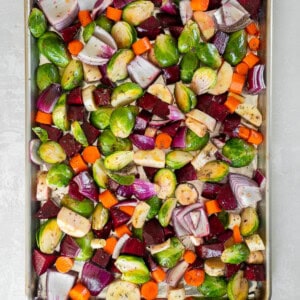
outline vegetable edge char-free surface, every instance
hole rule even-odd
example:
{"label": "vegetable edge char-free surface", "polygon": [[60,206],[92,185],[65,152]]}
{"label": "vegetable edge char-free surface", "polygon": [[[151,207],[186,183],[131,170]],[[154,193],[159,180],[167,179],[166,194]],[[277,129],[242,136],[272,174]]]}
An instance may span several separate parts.
{"label": "vegetable edge char-free surface", "polygon": [[147,0],[62,1],[41,0],[28,4],[27,41],[30,53],[28,72],[32,81],[30,97],[31,113],[31,131],[27,132],[31,175],[26,189],[32,191],[29,198],[31,213],[29,227],[32,232],[26,292],[30,299],[168,299],[192,299],[226,297],[230,299],[268,299],[270,290],[267,203],[268,164],[262,154],[268,150],[266,103],[269,64],[264,46],[269,43],[265,28],[267,4],[264,0],[249,1],[233,0],[224,1],[182,0],[153,1]]}

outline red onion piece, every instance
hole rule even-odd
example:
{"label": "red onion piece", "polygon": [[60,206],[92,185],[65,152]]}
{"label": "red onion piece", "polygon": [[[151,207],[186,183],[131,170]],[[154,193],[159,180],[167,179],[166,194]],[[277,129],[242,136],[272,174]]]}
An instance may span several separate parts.
{"label": "red onion piece", "polygon": [[248,75],[247,84],[248,92],[251,94],[257,94],[264,90],[266,87],[264,80],[264,73],[265,65],[257,65],[250,69]]}
{"label": "red onion piece", "polygon": [[168,271],[166,279],[166,283],[170,285],[168,286],[175,287],[176,287],[183,276],[186,270],[188,269],[189,265],[186,261],[182,260],[174,267]]}
{"label": "red onion piece", "polygon": [[162,0],[162,6],[161,4],[160,10],[167,13],[171,15],[176,15],[178,14],[178,10],[175,4],[172,0]]}
{"label": "red onion piece", "polygon": [[118,208],[124,206],[134,206],[134,208],[137,204],[137,200],[133,199],[129,199],[131,200],[123,200],[117,201],[119,202],[112,207],[114,208]]}
{"label": "red onion piece", "polygon": [[185,119],[185,115],[175,106],[173,105],[169,105],[169,109],[170,113],[169,112],[168,118],[173,121],[183,120]]}
{"label": "red onion piece", "polygon": [[135,179],[134,183],[133,184],[134,194],[137,198],[141,200],[145,200],[154,196],[157,194],[157,190],[156,189],[155,184],[154,184],[150,182],[139,179]]}
{"label": "red onion piece", "polygon": [[38,110],[42,111],[46,113],[50,113],[52,112],[55,105],[62,92],[61,87],[59,84],[55,83],[53,83],[43,91],[42,92],[38,97],[37,102],[37,106]]}
{"label": "red onion piece", "polygon": [[60,255],[69,257],[74,258],[78,256],[81,250],[81,249],[74,239],[71,236],[67,235],[66,235],[62,241],[60,245]]}
{"label": "red onion piece", "polygon": [[75,176],[73,179],[77,184],[79,188],[79,192],[86,197],[96,202],[98,202],[98,188],[97,188],[93,179],[87,171],[84,171]]}
{"label": "red onion piece", "polygon": [[186,139],[187,127],[185,126],[181,127],[180,126],[176,133],[175,137],[173,139],[172,144],[172,148],[185,148],[186,146]]}
{"label": "red onion piece", "polygon": [[151,137],[148,137],[143,135],[135,134],[131,134],[129,138],[136,147],[142,150],[151,150],[155,148],[155,139]]}
{"label": "red onion piece", "polygon": [[169,120],[154,120],[156,119],[152,120],[149,122],[149,126],[152,127],[156,128],[160,128],[160,127],[165,125],[169,123],[171,121]]}
{"label": "red onion piece", "polygon": [[189,0],[179,1],[179,9],[180,15],[183,25],[185,25],[189,19],[190,20],[192,17],[193,13],[190,2]]}
{"label": "red onion piece", "polygon": [[257,169],[254,174],[253,178],[257,183],[261,189],[265,189],[264,188],[266,184],[266,178],[262,171],[263,170]]}
{"label": "red onion piece", "polygon": [[118,47],[113,37],[105,30],[99,26],[96,26],[93,34],[94,36],[109,46],[113,49],[117,50],[118,48]]}
{"label": "red onion piece", "polygon": [[91,17],[94,19],[100,14],[105,11],[105,9],[113,3],[113,0],[97,0],[94,6],[92,13],[91,12]]}
{"label": "red onion piece", "polygon": [[43,160],[41,159],[37,153],[38,150],[41,143],[42,142],[38,139],[33,139],[32,141],[31,139],[29,146],[30,158],[33,163],[37,165],[41,165],[43,164]]}

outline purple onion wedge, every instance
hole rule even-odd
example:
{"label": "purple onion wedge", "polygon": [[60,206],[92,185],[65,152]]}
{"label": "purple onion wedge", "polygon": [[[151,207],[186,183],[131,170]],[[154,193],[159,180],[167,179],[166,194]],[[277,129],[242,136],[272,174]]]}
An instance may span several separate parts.
{"label": "purple onion wedge", "polygon": [[133,182],[134,194],[138,199],[143,200],[149,199],[157,194],[157,192],[155,184],[152,183],[144,180],[139,179],[135,179],[134,184]]}
{"label": "purple onion wedge", "polygon": [[129,137],[132,143],[138,148],[142,150],[150,150],[155,148],[155,142],[154,138],[145,136],[143,135],[137,134],[133,134],[129,136]]}
{"label": "purple onion wedge", "polygon": [[174,267],[168,271],[166,279],[166,283],[170,286],[172,287],[176,287],[181,279],[182,279],[185,272],[188,269],[189,265],[186,261],[182,260]]}
{"label": "purple onion wedge", "polygon": [[98,189],[93,179],[87,171],[84,171],[75,176],[73,179],[77,184],[79,188],[79,192],[86,197],[96,202],[98,202]]}
{"label": "purple onion wedge", "polygon": [[37,102],[37,106],[38,110],[39,110],[46,113],[50,113],[52,112],[55,105],[62,92],[61,86],[59,84],[55,83],[53,83],[43,91],[42,92],[38,97]]}
{"label": "purple onion wedge", "polygon": [[212,40],[212,44],[214,44],[220,54],[223,55],[225,51],[227,44],[227,43],[229,39],[229,35],[227,33],[220,31],[218,31],[214,36]]}
{"label": "purple onion wedge", "polygon": [[81,249],[74,239],[71,236],[67,235],[66,235],[62,241],[60,247],[60,255],[69,257],[74,258],[78,256],[81,250]]}
{"label": "purple onion wedge", "polygon": [[173,15],[178,15],[178,9],[174,2],[172,1],[174,0],[162,0],[162,4],[160,8],[160,10],[168,14]]}
{"label": "purple onion wedge", "polygon": [[264,80],[264,73],[265,65],[257,65],[250,69],[249,71],[247,79],[247,84],[248,92],[251,94],[257,94],[264,90],[266,87]]}
{"label": "purple onion wedge", "polygon": [[172,143],[172,147],[177,148],[185,148],[186,146],[186,139],[187,127],[183,126],[184,127],[179,127],[179,128],[176,133],[176,134],[173,139]]}
{"label": "purple onion wedge", "polygon": [[97,0],[92,11],[91,16],[94,19],[100,14],[105,11],[107,7],[111,5],[113,2],[113,0]]}
{"label": "purple onion wedge", "polygon": [[193,12],[190,3],[190,1],[186,0],[179,2],[179,7],[180,15],[183,25],[185,25],[189,19],[190,20],[192,18]]}

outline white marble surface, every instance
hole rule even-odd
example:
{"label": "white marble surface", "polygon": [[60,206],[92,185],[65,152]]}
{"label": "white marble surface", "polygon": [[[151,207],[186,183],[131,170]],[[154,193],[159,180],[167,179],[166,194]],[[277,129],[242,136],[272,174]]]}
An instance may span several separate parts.
{"label": "white marble surface", "polygon": [[[299,94],[300,78],[299,74],[300,66],[299,54],[300,38],[300,20],[299,15],[300,1],[294,0],[284,1],[274,0],[274,52],[273,59],[274,65],[273,98],[272,145],[271,149],[272,167],[272,197],[271,201],[272,231],[272,260],[273,294],[272,299],[281,300],[295,300],[300,299],[300,261],[299,257],[300,245],[300,202],[299,195],[300,177],[299,173],[300,165],[300,99]],[[25,238],[24,219],[24,179],[25,175],[24,168],[25,153],[24,136],[24,67],[23,2],[19,0],[7,1],[1,0],[2,7],[0,11],[1,22],[0,29],[0,106],[0,214],[0,299],[25,299],[24,290],[24,280],[25,276],[24,265],[24,244]]]}

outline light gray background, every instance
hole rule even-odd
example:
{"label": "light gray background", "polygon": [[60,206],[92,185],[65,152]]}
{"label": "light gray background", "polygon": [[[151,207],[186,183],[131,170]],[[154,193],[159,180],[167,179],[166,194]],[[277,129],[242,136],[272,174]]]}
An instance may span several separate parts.
{"label": "light gray background", "polygon": [[[272,162],[272,197],[271,201],[272,233],[272,257],[273,299],[280,300],[295,300],[300,299],[300,259],[299,255],[300,247],[300,142],[300,50],[300,1],[294,0],[275,0],[274,4],[273,83],[273,96],[272,103],[273,109],[271,158]],[[0,299],[25,299],[24,292],[24,243],[25,239],[24,232],[24,163],[25,159],[24,132],[24,36],[24,3],[19,0],[13,0],[7,1],[1,0],[0,19],[0,127]]]}

